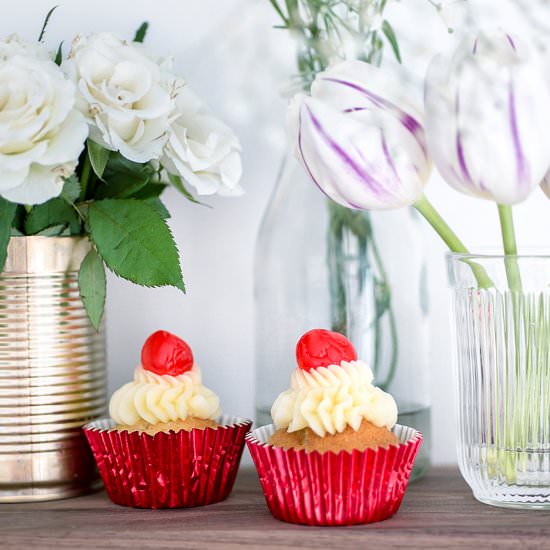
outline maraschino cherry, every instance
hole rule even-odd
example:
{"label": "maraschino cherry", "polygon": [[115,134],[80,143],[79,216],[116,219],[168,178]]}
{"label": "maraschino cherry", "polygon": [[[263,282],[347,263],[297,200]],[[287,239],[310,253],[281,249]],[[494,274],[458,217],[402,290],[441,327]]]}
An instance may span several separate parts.
{"label": "maraschino cherry", "polygon": [[343,361],[353,361],[357,359],[357,354],[351,342],[342,334],[323,329],[314,329],[305,333],[298,342],[296,349],[296,358],[299,367],[306,371],[319,367],[325,367],[333,364],[338,365]]}
{"label": "maraschino cherry", "polygon": [[159,330],[148,337],[143,346],[141,354],[141,364],[144,369],[160,375],[167,375],[176,376],[184,373],[192,369],[194,362],[192,351],[188,344],[180,338],[173,334],[167,331]]}

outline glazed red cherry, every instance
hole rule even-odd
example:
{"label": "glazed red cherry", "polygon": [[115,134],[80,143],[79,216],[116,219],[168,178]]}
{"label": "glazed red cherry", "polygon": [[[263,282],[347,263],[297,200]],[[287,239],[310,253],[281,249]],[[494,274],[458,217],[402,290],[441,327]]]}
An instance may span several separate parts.
{"label": "glazed red cherry", "polygon": [[190,347],[185,341],[167,331],[159,330],[148,337],[143,346],[141,354],[141,362],[143,368],[159,375],[169,375],[176,376],[184,373],[192,369],[194,362],[193,354]]}
{"label": "glazed red cherry", "polygon": [[334,364],[338,365],[343,361],[352,361],[357,359],[357,354],[351,342],[342,334],[323,329],[314,329],[305,333],[300,339],[296,348],[296,357],[298,365],[301,369],[308,371],[318,367],[325,367]]}

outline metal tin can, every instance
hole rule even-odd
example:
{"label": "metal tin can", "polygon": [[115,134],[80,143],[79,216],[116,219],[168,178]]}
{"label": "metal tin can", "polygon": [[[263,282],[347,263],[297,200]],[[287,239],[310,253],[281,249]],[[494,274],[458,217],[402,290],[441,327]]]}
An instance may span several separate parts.
{"label": "metal tin can", "polygon": [[57,499],[81,494],[92,489],[98,480],[94,461],[81,429],[82,425],[104,414],[107,401],[107,390],[104,329],[96,332],[88,318],[79,295],[77,270],[91,246],[86,237],[37,237],[14,237],[10,240],[5,268],[0,275],[0,503]]}

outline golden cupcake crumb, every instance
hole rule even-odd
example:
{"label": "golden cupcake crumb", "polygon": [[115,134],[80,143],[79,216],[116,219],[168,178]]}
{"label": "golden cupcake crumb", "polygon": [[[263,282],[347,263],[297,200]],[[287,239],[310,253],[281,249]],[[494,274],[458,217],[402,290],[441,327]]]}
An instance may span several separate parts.
{"label": "golden cupcake crumb", "polygon": [[136,432],[141,432],[150,435],[154,435],[161,432],[167,433],[170,432],[177,432],[181,430],[188,431],[195,429],[199,429],[203,430],[207,428],[217,428],[218,424],[212,420],[189,417],[189,419],[151,424],[143,420],[141,420],[134,424],[129,426],[125,425],[118,425],[116,429],[120,431]]}
{"label": "golden cupcake crumb", "polygon": [[386,448],[390,445],[399,445],[399,440],[392,432],[385,427],[378,427],[368,421],[364,420],[356,432],[348,425],[343,432],[332,435],[328,434],[322,437],[317,435],[309,428],[290,433],[283,429],[278,430],[269,438],[269,444],[286,449],[293,448],[297,450],[303,449],[308,452],[315,451],[322,453],[331,451],[336,453],[343,450],[350,451],[355,450],[376,449],[382,447]]}

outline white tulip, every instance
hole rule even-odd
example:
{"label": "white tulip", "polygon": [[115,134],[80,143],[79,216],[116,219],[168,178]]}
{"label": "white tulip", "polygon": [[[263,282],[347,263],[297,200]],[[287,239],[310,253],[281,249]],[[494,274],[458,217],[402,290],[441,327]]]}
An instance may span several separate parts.
{"label": "white tulip", "polygon": [[421,117],[417,109],[411,106],[402,91],[404,84],[395,80],[388,72],[360,61],[347,61],[336,65],[319,74],[312,86],[311,97],[298,95],[288,109],[288,126],[298,156],[312,180],[333,200],[344,206],[356,209],[393,209],[413,204],[421,198],[431,169],[431,162],[427,151]]}
{"label": "white tulip", "polygon": [[428,73],[425,92],[426,130],[429,146],[436,166],[449,185],[466,194],[492,200],[504,205],[510,205],[523,201],[539,184],[550,165],[550,91],[536,53],[515,37],[501,32],[493,34],[481,34],[474,39],[466,39],[450,58],[442,55],[433,61]]}
{"label": "white tulip", "polygon": [[204,104],[189,87],[180,80],[176,80],[174,86],[177,94],[175,108],[171,116],[172,120],[168,139],[161,162],[170,173],[180,176],[197,190],[199,195],[238,195],[243,192],[239,184],[242,172],[239,140],[231,129],[211,114]]}
{"label": "white tulip", "polygon": [[9,201],[29,205],[40,204],[61,194],[65,178],[73,173],[88,133],[87,126],[81,114],[75,110],[75,86],[69,82],[56,64],[49,59],[47,52],[42,46],[22,42],[13,37],[0,43],[0,195]]}
{"label": "white tulip", "polygon": [[141,44],[122,41],[112,34],[100,33],[87,37],[77,36],[73,42],[69,58],[62,66],[77,84],[79,92],[78,106],[90,125],[90,138],[110,150],[119,151],[126,159],[141,163],[160,158],[168,136],[169,116],[174,107],[174,100],[164,77],[162,64],[150,56]]}

